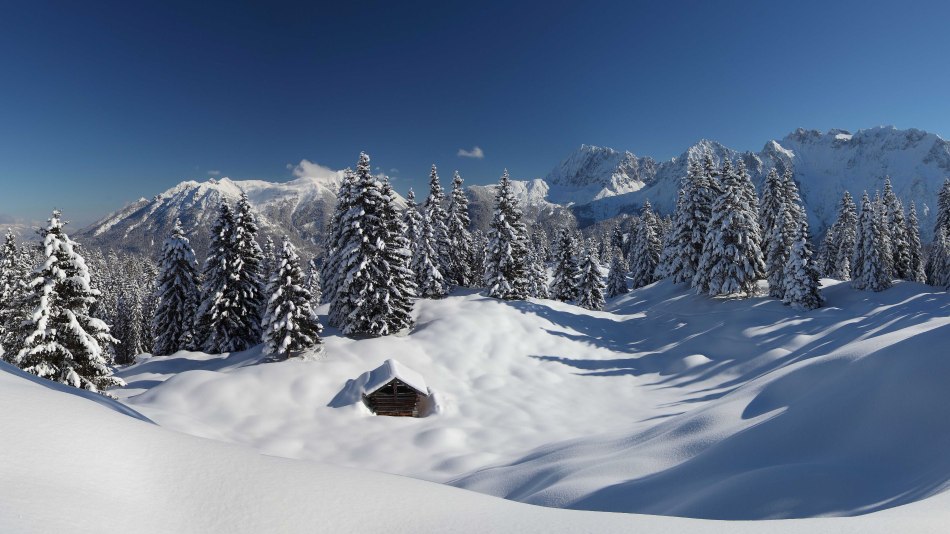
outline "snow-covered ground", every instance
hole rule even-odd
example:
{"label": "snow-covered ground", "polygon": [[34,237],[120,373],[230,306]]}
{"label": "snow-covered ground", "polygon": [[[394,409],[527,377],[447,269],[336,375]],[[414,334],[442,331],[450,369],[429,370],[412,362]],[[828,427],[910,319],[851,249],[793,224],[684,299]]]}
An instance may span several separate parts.
{"label": "snow-covered ground", "polygon": [[[407,475],[546,506],[733,519],[859,514],[911,502],[943,490],[950,477],[950,418],[943,407],[950,405],[950,362],[939,349],[950,334],[950,296],[919,284],[902,283],[878,295],[826,280],[827,307],[801,314],[769,298],[735,301],[713,300],[663,281],[611,302],[605,312],[592,312],[553,301],[503,302],[470,293],[417,304],[418,325],[408,336],[353,340],[327,332],[325,351],[313,359],[263,364],[257,350],[226,357],[187,353],[148,359],[119,373],[130,386],[117,392],[125,403],[163,426],[196,435],[250,446],[266,454]],[[423,419],[377,418],[346,392],[346,384],[390,357],[421,373],[436,395],[442,412]]]}
{"label": "snow-covered ground", "polygon": [[108,534],[125,532],[191,534],[283,532],[423,532],[600,532],[740,534],[757,532],[784,533],[943,533],[950,518],[947,494],[907,506],[859,517],[756,522],[723,522],[653,516],[575,511],[531,506],[419,480],[304,461],[294,461],[262,455],[247,447],[200,439],[163,429],[115,401],[30,376],[0,361],[0,507],[0,532],[14,534],[62,532]]}
{"label": "snow-covered ground", "polygon": [[[608,531],[612,530],[726,532],[942,532],[950,522],[950,494],[942,493],[950,479],[950,362],[943,349],[950,334],[950,295],[919,284],[901,283],[882,293],[859,292],[826,279],[826,308],[798,313],[771,299],[713,300],[663,281],[610,302],[606,312],[592,312],[552,301],[500,302],[471,292],[417,304],[418,326],[407,336],[353,340],[326,331],[324,352],[302,360],[266,364],[258,350],[221,357],[192,353],[146,359],[121,371],[129,386],[117,391],[122,404],[87,395],[63,395],[51,383],[25,378],[5,365],[0,373],[0,404],[19,408],[0,411],[0,531],[55,531],[82,510],[106,510],[141,528],[185,532],[182,521],[195,521],[195,531],[302,529],[354,531],[387,514],[398,531]],[[442,411],[424,419],[374,417],[347,392],[347,383],[391,358],[420,373],[436,396]],[[738,523],[558,510],[534,507],[427,482],[365,471],[408,475],[530,503],[556,507],[725,519],[756,519],[868,514],[850,518]],[[40,514],[44,500],[61,504],[62,513]],[[214,440],[199,440],[167,429]]]}

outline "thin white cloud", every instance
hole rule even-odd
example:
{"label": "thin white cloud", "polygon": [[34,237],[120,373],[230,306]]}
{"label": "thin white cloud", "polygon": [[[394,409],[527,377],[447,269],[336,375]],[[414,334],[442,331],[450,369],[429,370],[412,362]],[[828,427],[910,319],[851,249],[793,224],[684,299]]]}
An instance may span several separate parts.
{"label": "thin white cloud", "polygon": [[288,164],[287,167],[292,170],[293,176],[297,178],[308,177],[322,179],[335,179],[342,176],[342,171],[335,170],[303,158],[297,165]]}
{"label": "thin white cloud", "polygon": [[456,156],[462,157],[480,159],[484,159],[484,151],[478,146],[474,146],[472,150],[459,149]]}
{"label": "thin white cloud", "polygon": [[207,173],[210,176],[217,176],[221,175],[221,171],[219,170],[208,170]]}

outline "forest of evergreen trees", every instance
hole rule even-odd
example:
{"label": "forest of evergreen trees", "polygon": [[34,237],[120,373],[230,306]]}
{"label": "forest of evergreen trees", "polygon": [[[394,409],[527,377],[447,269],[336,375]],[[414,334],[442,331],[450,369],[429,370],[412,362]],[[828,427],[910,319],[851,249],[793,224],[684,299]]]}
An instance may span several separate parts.
{"label": "forest of evergreen trees", "polygon": [[887,179],[882,192],[863,193],[859,211],[850,193],[843,193],[836,222],[829,228],[817,252],[812,242],[806,212],[791,172],[772,169],[757,193],[742,162],[715,164],[710,154],[691,162],[680,187],[675,212],[663,218],[646,202],[639,215],[588,231],[586,236],[574,225],[528,229],[506,170],[497,185],[494,211],[487,234],[472,229],[461,175],[454,173],[451,195],[444,194],[436,166],[431,169],[428,195],[420,205],[410,189],[403,209],[387,179],[372,175],[369,156],[362,153],[354,170],[346,170],[321,256],[303,261],[291,241],[261,243],[255,213],[245,194],[233,205],[223,201],[210,232],[211,250],[200,265],[181,224],[177,222],[158,254],[158,263],[144,256],[83,249],[66,234],[60,212],[54,211],[37,242],[18,243],[8,232],[0,250],[0,356],[31,374],[96,392],[123,383],[111,373],[112,366],[133,363],[138,354],[169,355],[181,350],[221,353],[241,351],[263,343],[265,352],[284,359],[320,345],[322,327],[315,308],[328,303],[327,323],[348,336],[385,336],[413,326],[412,306],[415,298],[442,298],[454,287],[483,288],[489,296],[501,299],[551,298],[599,311],[608,299],[666,278],[713,297],[745,298],[758,295],[767,280],[768,295],[804,311],[822,306],[819,277],[847,280],[858,290],[882,291],[898,280],[925,282],[945,290],[950,284],[950,178],[943,184],[932,245],[923,248],[915,205],[906,210]]}

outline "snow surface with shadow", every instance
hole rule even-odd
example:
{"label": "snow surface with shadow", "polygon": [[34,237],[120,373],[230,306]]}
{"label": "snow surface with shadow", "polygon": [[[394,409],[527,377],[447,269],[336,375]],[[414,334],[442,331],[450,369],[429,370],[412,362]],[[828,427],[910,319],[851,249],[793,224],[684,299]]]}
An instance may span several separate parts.
{"label": "snow surface with shadow", "polygon": [[[265,454],[406,475],[544,506],[724,519],[753,519],[863,514],[925,498],[944,490],[950,478],[950,461],[943,459],[950,444],[950,365],[941,348],[950,336],[950,296],[923,285],[902,282],[882,293],[865,293],[826,279],[826,308],[799,313],[768,297],[745,300],[711,299],[669,282],[659,282],[608,302],[607,311],[596,312],[553,301],[502,302],[467,290],[438,301],[420,300],[415,308],[417,326],[405,335],[351,340],[328,328],[322,353],[307,358],[266,364],[259,348],[231,355],[188,353],[149,358],[120,372],[130,386],[114,391],[124,403],[160,425],[189,434],[249,446]],[[348,404],[336,397],[347,383],[392,357],[420,372],[440,400],[442,412],[422,419],[375,417],[359,402]]]}

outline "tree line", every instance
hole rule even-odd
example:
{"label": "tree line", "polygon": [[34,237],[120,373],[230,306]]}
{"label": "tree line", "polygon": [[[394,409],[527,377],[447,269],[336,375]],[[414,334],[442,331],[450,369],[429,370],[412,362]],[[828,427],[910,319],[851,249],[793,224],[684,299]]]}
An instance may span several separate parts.
{"label": "tree line", "polygon": [[766,281],[769,295],[804,311],[822,306],[819,276],[848,280],[856,289],[881,291],[898,279],[950,286],[950,178],[940,192],[934,242],[925,258],[914,204],[906,214],[888,179],[873,200],[864,192],[859,213],[849,192],[844,192],[836,222],[829,229],[817,254],[811,242],[806,212],[790,169],[770,170],[758,195],[743,162],[725,159],[717,166],[709,153],[691,161],[680,186],[674,213],[662,218],[647,201],[638,216],[599,235],[583,236],[574,225],[528,230],[506,169],[495,188],[494,208],[487,235],[472,229],[462,177],[456,171],[448,199],[435,166],[430,171],[428,196],[420,206],[410,189],[404,208],[386,177],[372,175],[369,155],[361,153],[355,169],[345,170],[321,258],[303,262],[294,245],[285,237],[278,247],[268,237],[261,247],[255,213],[245,193],[233,205],[223,200],[212,226],[209,253],[200,265],[179,220],[164,243],[157,265],[144,257],[92,250],[86,254],[65,232],[60,212],[53,212],[37,246],[20,246],[9,232],[0,251],[0,350],[4,359],[35,375],[100,393],[121,383],[110,366],[131,363],[140,352],[163,356],[184,350],[224,353],[246,350],[263,342],[265,352],[283,358],[320,346],[322,327],[315,308],[328,303],[327,322],[346,336],[386,336],[413,327],[412,308],[416,298],[442,298],[454,287],[484,288],[489,296],[501,299],[551,298],[599,311],[608,299],[666,278],[693,287],[702,294],[743,298],[758,295]]}

